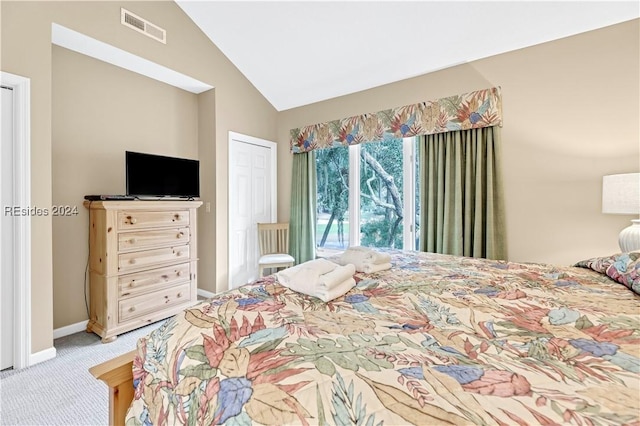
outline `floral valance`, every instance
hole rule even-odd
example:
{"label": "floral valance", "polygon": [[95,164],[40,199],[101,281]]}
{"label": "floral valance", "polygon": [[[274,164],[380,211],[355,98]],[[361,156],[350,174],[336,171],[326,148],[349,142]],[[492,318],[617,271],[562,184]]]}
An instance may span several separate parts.
{"label": "floral valance", "polygon": [[386,110],[375,113],[370,113],[308,126],[291,130],[291,153],[307,152],[315,149],[357,144],[364,142],[406,137],[493,126],[502,124],[502,108],[500,87],[492,88]]}

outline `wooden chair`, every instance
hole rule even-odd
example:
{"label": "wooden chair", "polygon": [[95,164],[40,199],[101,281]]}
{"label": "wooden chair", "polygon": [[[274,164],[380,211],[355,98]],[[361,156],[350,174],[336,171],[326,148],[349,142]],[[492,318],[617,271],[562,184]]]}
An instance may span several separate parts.
{"label": "wooden chair", "polygon": [[260,256],[258,261],[259,271],[259,277],[263,276],[264,269],[269,268],[291,267],[296,260],[288,253],[289,245],[289,223],[257,223]]}

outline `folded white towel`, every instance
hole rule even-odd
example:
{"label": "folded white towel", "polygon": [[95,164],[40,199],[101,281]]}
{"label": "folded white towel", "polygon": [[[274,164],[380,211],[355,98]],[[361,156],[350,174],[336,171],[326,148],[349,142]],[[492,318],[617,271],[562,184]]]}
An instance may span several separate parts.
{"label": "folded white towel", "polygon": [[363,265],[363,269],[362,272],[367,273],[372,273],[381,271],[389,269],[392,267],[391,263],[382,263],[378,264],[368,263],[365,262]]}
{"label": "folded white towel", "polygon": [[325,302],[335,299],[345,294],[355,286],[355,279],[351,277],[339,284],[330,289],[322,291],[316,291],[316,294],[312,294],[312,296],[317,297]]}
{"label": "folded white towel", "polygon": [[383,264],[390,263],[391,259],[391,257],[388,253],[384,253],[373,250],[370,250],[365,256],[364,260],[365,262],[369,262],[375,264]]}
{"label": "folded white towel", "polygon": [[391,256],[387,253],[382,253],[366,247],[358,246],[350,247],[338,258],[334,260],[342,265],[349,264],[353,264],[358,272],[362,272],[371,273],[366,270],[371,270],[371,265],[385,265],[383,269],[377,269],[373,272],[380,270],[387,269],[386,265],[390,264]]}
{"label": "folded white towel", "polygon": [[355,281],[353,278],[355,271],[355,266],[350,264],[341,266],[324,259],[318,259],[312,261],[306,262],[291,268],[276,273],[277,281],[283,285],[297,292],[316,297],[326,302],[334,299],[342,295],[355,286]]}
{"label": "folded white towel", "polygon": [[337,267],[332,271],[328,273],[320,275],[317,281],[316,286],[320,289],[331,289],[342,283],[348,279],[353,277],[356,271],[355,265],[351,264],[346,265]]}
{"label": "folded white towel", "polygon": [[363,262],[367,252],[354,247],[355,248],[349,248],[341,254],[339,258],[335,259],[337,263],[342,264],[340,265],[353,264],[356,268],[356,270],[361,271]]}
{"label": "folded white towel", "polygon": [[368,247],[362,246],[350,246],[346,249],[352,251],[356,251],[368,253],[368,252],[372,251],[372,249]]}
{"label": "folded white towel", "polygon": [[316,283],[321,275],[328,273],[336,269],[339,265],[324,259],[315,259],[281,271],[276,273],[277,280],[285,286],[295,290],[292,286],[296,287],[312,285]]}

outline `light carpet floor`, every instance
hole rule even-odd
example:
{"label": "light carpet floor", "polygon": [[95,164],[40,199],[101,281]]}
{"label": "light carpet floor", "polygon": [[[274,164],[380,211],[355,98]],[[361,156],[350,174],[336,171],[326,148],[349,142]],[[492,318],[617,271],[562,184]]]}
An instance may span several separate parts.
{"label": "light carpet floor", "polygon": [[81,332],[54,340],[54,344],[57,354],[55,358],[22,370],[7,370],[0,372],[0,425],[108,425],[108,388],[103,382],[94,378],[88,371],[90,367],[135,349],[138,338],[142,337],[161,325],[161,321],[119,336],[113,343],[101,344],[100,337],[92,333]]}

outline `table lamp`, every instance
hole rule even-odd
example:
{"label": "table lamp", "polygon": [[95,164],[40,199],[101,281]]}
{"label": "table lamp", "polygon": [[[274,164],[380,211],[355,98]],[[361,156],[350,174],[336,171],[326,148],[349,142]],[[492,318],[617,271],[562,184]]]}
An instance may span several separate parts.
{"label": "table lamp", "polygon": [[[608,214],[619,214],[640,215],[640,173],[627,173],[623,174],[608,175],[603,177],[602,206],[602,212]],[[640,219],[633,219],[631,225],[621,231],[619,235],[619,244],[622,251],[625,252],[640,251]]]}

